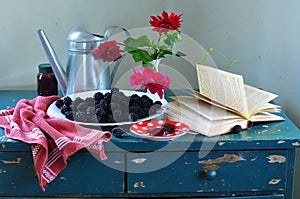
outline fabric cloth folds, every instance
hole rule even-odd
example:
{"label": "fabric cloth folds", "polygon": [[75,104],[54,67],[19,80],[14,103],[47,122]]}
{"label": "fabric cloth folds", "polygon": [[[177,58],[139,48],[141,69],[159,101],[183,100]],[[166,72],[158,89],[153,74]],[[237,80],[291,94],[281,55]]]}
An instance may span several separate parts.
{"label": "fabric cloth folds", "polygon": [[34,162],[35,168],[41,188],[45,192],[45,185],[54,180],[57,176],[67,165],[67,159],[79,150],[85,147],[93,145],[93,147],[99,150],[97,155],[101,160],[105,160],[107,158],[104,152],[103,142],[108,142],[111,138],[110,132],[86,128],[69,121],[61,119],[48,117],[46,113],[47,109],[51,103],[60,98],[59,96],[51,96],[47,97],[39,96],[31,100],[23,99],[18,102],[15,108],[8,107],[6,110],[0,110],[0,126],[5,129],[5,135],[10,138],[25,142],[31,144],[32,153]]}

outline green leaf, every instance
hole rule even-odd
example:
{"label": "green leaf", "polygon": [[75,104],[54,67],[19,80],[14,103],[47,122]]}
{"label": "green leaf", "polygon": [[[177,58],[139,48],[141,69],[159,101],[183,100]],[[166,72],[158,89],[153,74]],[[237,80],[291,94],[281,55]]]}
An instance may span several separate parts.
{"label": "green leaf", "polygon": [[198,64],[204,64],[206,60],[206,57],[204,56],[202,57],[201,58],[197,63]]}
{"label": "green leaf", "polygon": [[149,47],[153,45],[153,41],[149,39],[148,38],[148,37],[144,35],[136,39],[134,38],[128,38],[124,40],[125,48],[126,51],[130,53],[130,52],[135,50],[141,47]]}
{"label": "green leaf", "polygon": [[133,55],[131,56],[134,58],[135,62],[144,61],[146,63],[153,61],[153,59],[149,54],[147,51],[139,49],[138,49],[128,52]]}
{"label": "green leaf", "polygon": [[171,41],[175,43],[181,41],[182,39],[180,35],[180,31],[176,30],[172,30],[174,31],[169,31],[167,32],[167,36]]}

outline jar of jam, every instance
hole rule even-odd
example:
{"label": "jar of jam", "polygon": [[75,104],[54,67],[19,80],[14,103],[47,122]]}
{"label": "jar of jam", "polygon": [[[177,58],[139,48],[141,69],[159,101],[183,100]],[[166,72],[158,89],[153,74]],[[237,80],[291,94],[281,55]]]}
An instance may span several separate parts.
{"label": "jar of jam", "polygon": [[57,95],[58,93],[58,85],[57,81],[50,64],[48,63],[45,63],[38,65],[38,68],[39,72],[37,76],[37,89],[38,95],[43,96]]}

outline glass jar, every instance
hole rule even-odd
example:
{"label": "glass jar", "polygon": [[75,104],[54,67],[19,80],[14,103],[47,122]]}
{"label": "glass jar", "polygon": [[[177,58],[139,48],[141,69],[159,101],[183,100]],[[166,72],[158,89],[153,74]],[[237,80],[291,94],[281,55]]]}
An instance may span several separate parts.
{"label": "glass jar", "polygon": [[37,76],[37,91],[38,95],[43,96],[57,95],[58,93],[58,86],[57,81],[50,64],[48,63],[45,63],[38,65],[38,68],[39,72]]}

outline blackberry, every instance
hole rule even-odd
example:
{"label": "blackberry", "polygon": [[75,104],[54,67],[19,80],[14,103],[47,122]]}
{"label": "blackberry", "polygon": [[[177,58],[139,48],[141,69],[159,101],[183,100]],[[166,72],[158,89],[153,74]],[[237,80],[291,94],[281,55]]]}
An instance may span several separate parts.
{"label": "blackberry", "polygon": [[120,110],[121,109],[120,105],[116,102],[111,102],[110,104],[110,108],[112,112],[116,110]]}
{"label": "blackberry", "polygon": [[147,114],[141,109],[140,110],[137,114],[139,119],[144,118],[145,118]]}
{"label": "blackberry", "polygon": [[122,112],[121,109],[116,109],[112,111],[112,116],[113,114],[114,118],[120,118],[122,116]]}
{"label": "blackberry", "polygon": [[86,102],[84,101],[80,103],[77,105],[77,110],[80,111],[86,111],[89,106],[90,105]]}
{"label": "blackberry", "polygon": [[128,116],[129,120],[134,122],[138,120],[139,118],[137,114],[135,113],[130,113]]}
{"label": "blackberry", "polygon": [[73,100],[72,104],[73,106],[73,110],[76,111],[77,111],[77,106],[81,103],[85,101],[81,98],[79,97],[77,97]]}
{"label": "blackberry", "polygon": [[105,99],[101,99],[103,100],[100,100],[99,105],[99,107],[105,109],[103,110],[107,110],[109,108],[108,103]]}
{"label": "blackberry", "polygon": [[174,125],[167,123],[163,125],[164,126],[162,127],[166,129],[168,133],[174,133],[176,128],[175,127]]}
{"label": "blackberry", "polygon": [[89,97],[84,100],[88,105],[89,103],[89,106],[94,106],[95,103],[95,99],[93,97]]}
{"label": "blackberry", "polygon": [[119,92],[119,88],[112,88],[110,92],[113,93],[111,94],[118,93]]}
{"label": "blackberry", "polygon": [[152,99],[145,95],[143,95],[142,98],[142,102],[144,103],[148,103],[152,105],[153,104],[153,100]]}
{"label": "blackberry", "polygon": [[97,115],[97,119],[99,123],[106,123],[107,121],[107,116],[106,115],[100,116]]}
{"label": "blackberry", "polygon": [[138,104],[139,106],[140,97],[136,94],[134,94],[130,96],[129,100],[129,104],[130,106],[134,104]]}
{"label": "blackberry", "polygon": [[63,100],[62,99],[58,99],[55,103],[56,106],[60,109],[64,104]]}
{"label": "blackberry", "polygon": [[161,106],[162,104],[162,102],[160,101],[155,101],[153,104],[155,105],[156,104]]}
{"label": "blackberry", "polygon": [[71,111],[66,111],[65,113],[65,117],[68,119],[73,121],[74,120],[73,116],[73,112]]}
{"label": "blackberry", "polygon": [[64,114],[68,111],[72,111],[71,110],[70,106],[67,106],[65,103],[61,108],[61,113]]}
{"label": "blackberry", "polygon": [[91,106],[86,109],[86,114],[90,116],[95,115],[95,111],[96,112],[94,107]]}
{"label": "blackberry", "polygon": [[158,110],[160,110],[161,106],[157,104],[153,104],[150,108],[149,111],[149,115],[153,115],[157,113]]}
{"label": "blackberry", "polygon": [[149,115],[149,108],[144,107],[142,108],[144,115],[144,117],[148,117]]}
{"label": "blackberry", "polygon": [[100,107],[96,109],[95,112],[97,116],[102,116],[100,117],[107,116],[107,112],[102,108]]}
{"label": "blackberry", "polygon": [[139,98],[139,95],[135,94],[133,94],[129,97],[132,98]]}
{"label": "blackberry", "polygon": [[231,130],[232,135],[233,134],[237,134],[241,132],[242,131],[242,127],[239,125],[235,125]]}
{"label": "blackberry", "polygon": [[75,113],[75,115],[74,119],[77,121],[82,122],[86,122],[87,121],[87,117],[86,113],[82,111],[79,111]]}
{"label": "blackberry", "polygon": [[87,120],[88,122],[93,123],[97,123],[98,122],[97,115],[90,115],[88,119]]}
{"label": "blackberry", "polygon": [[116,127],[112,129],[112,133],[115,137],[120,138],[122,138],[123,137],[125,133],[123,129],[119,127]]}
{"label": "blackberry", "polygon": [[136,113],[136,114],[140,111],[140,107],[138,106],[130,106],[129,109],[129,113]]}
{"label": "blackberry", "polygon": [[110,93],[105,93],[104,95],[104,99],[109,103],[110,103],[112,94]]}
{"label": "blackberry", "polygon": [[116,122],[113,116],[114,115],[109,114],[107,117],[107,122],[110,123],[115,123]]}
{"label": "blackberry", "polygon": [[104,94],[100,92],[96,92],[94,95],[94,97],[95,101],[99,101],[104,98]]}
{"label": "blackberry", "polygon": [[72,100],[69,96],[65,96],[67,97],[64,97],[63,101],[65,105],[69,106],[70,104],[71,106]]}
{"label": "blackberry", "polygon": [[135,106],[140,107],[141,105],[137,102],[131,102],[133,103],[129,103],[130,108],[131,106]]}
{"label": "blackberry", "polygon": [[73,103],[78,104],[84,101],[82,98],[78,97],[76,97],[73,101]]}

